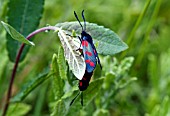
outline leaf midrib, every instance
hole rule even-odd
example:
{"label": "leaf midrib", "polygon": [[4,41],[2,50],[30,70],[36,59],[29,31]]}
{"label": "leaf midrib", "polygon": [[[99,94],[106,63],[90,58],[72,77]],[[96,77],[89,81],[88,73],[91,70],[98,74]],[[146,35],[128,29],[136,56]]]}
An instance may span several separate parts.
{"label": "leaf midrib", "polygon": [[23,35],[24,30],[24,26],[26,21],[26,17],[28,10],[29,0],[26,0],[26,2],[24,6],[24,10],[23,8],[24,12],[25,13],[23,13],[21,22],[20,33],[22,33]]}

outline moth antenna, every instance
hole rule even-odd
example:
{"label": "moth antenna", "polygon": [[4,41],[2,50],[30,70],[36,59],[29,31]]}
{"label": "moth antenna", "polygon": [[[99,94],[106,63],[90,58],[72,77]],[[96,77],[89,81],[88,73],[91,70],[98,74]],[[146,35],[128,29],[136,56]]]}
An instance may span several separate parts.
{"label": "moth antenna", "polygon": [[74,98],[71,102],[70,105],[71,106],[80,93],[80,91]]}
{"label": "moth antenna", "polygon": [[83,92],[81,92],[81,104],[83,107]]}
{"label": "moth antenna", "polygon": [[84,9],[82,12],[82,17],[84,21],[84,32],[86,29],[86,21],[84,15]]}
{"label": "moth antenna", "polygon": [[80,24],[80,20],[79,20],[77,15],[75,11],[74,10],[74,14],[81,27],[83,32],[83,27],[81,23]]}

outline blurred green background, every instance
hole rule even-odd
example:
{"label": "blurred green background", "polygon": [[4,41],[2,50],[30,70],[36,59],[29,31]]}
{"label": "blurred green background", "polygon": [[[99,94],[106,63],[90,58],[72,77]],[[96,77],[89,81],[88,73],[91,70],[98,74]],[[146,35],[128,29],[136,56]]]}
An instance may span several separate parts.
{"label": "blurred green background", "polygon": [[[102,115],[119,116],[141,116],[145,115],[152,116],[170,116],[170,68],[170,16],[170,0],[87,0],[80,0],[82,1],[72,0],[67,1],[61,0],[45,0],[43,14],[38,28],[50,25],[54,25],[58,23],[72,21],[76,21],[73,12],[76,11],[79,15],[84,8],[85,12],[86,21],[93,23],[109,28],[118,34],[123,41],[129,45],[129,49],[113,56],[100,56],[102,64],[105,68],[109,67],[109,63],[104,62],[108,59],[112,61],[113,57],[120,61],[126,57],[133,56],[134,60],[133,64],[127,73],[133,77],[137,77],[137,81],[133,82],[117,93],[115,97],[108,99],[113,99],[114,103],[100,112],[103,112],[101,113],[96,112],[92,114],[98,116]],[[17,94],[24,83],[36,76],[39,72],[43,71],[46,67],[50,67],[50,64],[53,53],[57,53],[60,45],[60,42],[56,34],[51,32],[47,33],[41,33],[35,36],[34,41],[37,47],[32,47],[24,60],[19,66],[15,81],[13,88],[13,95]],[[10,62],[8,57],[8,53],[6,49],[6,33],[0,24],[0,109],[3,108],[5,96],[6,95],[11,73],[14,63]],[[50,111],[48,104],[49,100],[47,100],[47,91],[51,82],[47,81],[34,90],[24,101],[31,106],[31,110],[26,114],[31,115],[48,115]],[[5,21],[7,20],[6,14],[8,9],[7,0],[0,0],[0,20]],[[92,115],[90,112],[95,112],[87,109],[83,111],[82,115]],[[146,4],[149,4],[148,8],[146,8]],[[145,15],[141,16],[142,12]],[[104,96],[101,93],[100,96]],[[93,108],[97,110],[97,107]]]}

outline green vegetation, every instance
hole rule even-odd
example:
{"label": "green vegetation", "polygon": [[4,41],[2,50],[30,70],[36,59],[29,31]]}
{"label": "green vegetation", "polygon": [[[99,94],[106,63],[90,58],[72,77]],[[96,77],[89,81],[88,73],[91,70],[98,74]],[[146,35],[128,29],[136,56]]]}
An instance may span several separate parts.
{"label": "green vegetation", "polygon": [[[0,21],[6,22],[0,24],[0,100],[0,115],[3,113],[7,94],[12,72],[18,51],[21,45],[19,41],[36,46],[26,45],[22,52],[12,88],[11,96],[9,107],[7,112],[7,116],[19,116],[28,115],[43,116],[47,115],[58,116],[70,116],[74,115],[87,116],[120,116],[124,115],[137,116],[166,116],[170,115],[170,75],[169,71],[170,65],[170,38],[170,4],[169,0],[103,0],[87,1],[83,0],[79,1],[73,0],[66,1],[60,0],[41,0],[37,1],[33,0],[0,0]],[[94,39],[103,68],[102,69],[97,65],[89,86],[87,90],[83,92],[84,102],[83,108],[80,102],[81,97],[80,95],[70,107],[70,102],[78,94],[78,82],[73,74],[69,69],[69,65],[64,58],[64,52],[58,35],[58,31],[48,31],[42,32],[27,41],[24,39],[32,32],[39,28],[50,26],[60,26],[65,23],[62,29],[66,32],[79,34],[81,27],[71,23],[76,20],[73,13],[75,10],[79,16],[84,8],[85,12],[86,21],[90,23],[86,26]],[[122,41],[118,41],[120,36]],[[109,40],[113,37],[113,41]],[[110,41],[110,44],[106,43]],[[99,26],[104,26],[104,28]],[[128,45],[128,50],[126,45]]]}

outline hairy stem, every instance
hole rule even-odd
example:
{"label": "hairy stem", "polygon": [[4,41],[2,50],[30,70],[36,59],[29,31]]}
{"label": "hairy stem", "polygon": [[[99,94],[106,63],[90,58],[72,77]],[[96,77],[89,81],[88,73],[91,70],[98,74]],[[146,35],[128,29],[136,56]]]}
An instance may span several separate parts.
{"label": "hairy stem", "polygon": [[[23,50],[25,46],[24,42],[22,45],[21,43],[21,46],[16,57],[15,66],[14,64],[13,71],[12,72],[10,81],[8,90],[7,95],[6,102],[4,107],[3,114],[2,116],[5,116],[8,109],[9,104],[11,95],[12,87],[13,83],[15,78],[16,72],[20,58]],[[35,32],[30,33],[26,38],[26,39],[30,40],[33,36],[41,32],[43,32],[47,30],[54,30],[54,31],[58,29],[57,27],[53,26],[47,26],[49,27],[44,27],[34,31]]]}

